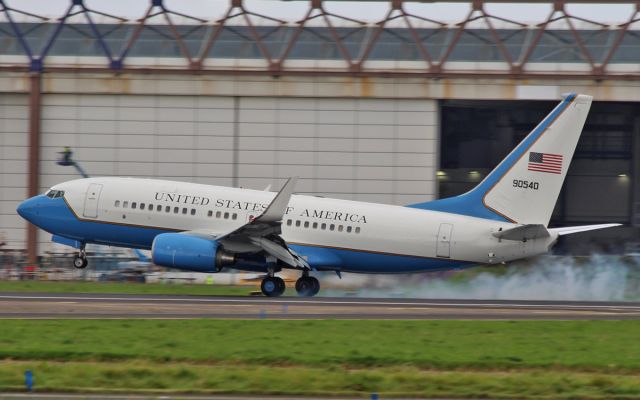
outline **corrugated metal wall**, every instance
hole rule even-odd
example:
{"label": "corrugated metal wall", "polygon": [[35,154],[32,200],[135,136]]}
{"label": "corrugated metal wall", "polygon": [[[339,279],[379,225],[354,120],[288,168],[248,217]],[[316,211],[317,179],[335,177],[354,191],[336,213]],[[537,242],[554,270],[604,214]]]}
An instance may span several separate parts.
{"label": "corrugated metal wall", "polygon": [[19,202],[27,196],[28,162],[28,96],[21,94],[10,94],[0,93],[0,242],[6,242],[8,248],[25,248],[26,224],[16,213],[16,208]]}

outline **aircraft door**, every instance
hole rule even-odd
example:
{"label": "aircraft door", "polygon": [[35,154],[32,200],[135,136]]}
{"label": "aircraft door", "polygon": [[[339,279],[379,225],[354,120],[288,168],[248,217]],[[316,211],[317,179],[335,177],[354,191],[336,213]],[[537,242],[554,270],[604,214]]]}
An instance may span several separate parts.
{"label": "aircraft door", "polygon": [[94,183],[90,184],[87,190],[85,199],[83,216],[90,218],[97,218],[98,204],[101,192],[103,185]]}
{"label": "aircraft door", "polygon": [[450,246],[453,224],[441,223],[438,234],[436,254],[437,257],[450,258]]}

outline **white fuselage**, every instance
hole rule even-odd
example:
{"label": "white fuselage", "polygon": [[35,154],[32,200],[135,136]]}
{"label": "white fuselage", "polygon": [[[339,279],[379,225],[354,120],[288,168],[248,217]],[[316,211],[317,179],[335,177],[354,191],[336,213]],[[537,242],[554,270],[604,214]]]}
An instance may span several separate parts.
{"label": "white fuselage", "polygon": [[[497,263],[545,253],[557,237],[550,237],[523,242],[496,239],[492,233],[515,226],[510,223],[467,216],[405,207],[300,195],[293,195],[282,223],[282,237],[288,244],[378,254],[449,260],[473,263]],[[156,229],[164,231],[195,231],[202,230],[221,235],[240,227],[262,213],[276,194],[271,192],[160,180],[129,178],[91,178],[67,182],[51,188],[65,191],[64,198],[72,212],[79,220],[104,224]],[[151,243],[119,241],[111,239],[102,240],[98,237],[88,237],[86,241],[121,246],[150,248]],[[65,232],[51,232],[58,235]]]}

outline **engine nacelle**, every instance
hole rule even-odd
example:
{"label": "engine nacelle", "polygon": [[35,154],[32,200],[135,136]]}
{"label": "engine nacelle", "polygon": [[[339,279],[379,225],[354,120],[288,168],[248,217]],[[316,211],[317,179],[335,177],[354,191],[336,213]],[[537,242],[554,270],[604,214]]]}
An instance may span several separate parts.
{"label": "engine nacelle", "polygon": [[202,272],[219,272],[223,267],[235,264],[235,255],[224,250],[217,241],[207,239],[189,235],[176,233],[164,233],[155,237],[152,246],[152,256],[153,262],[157,265],[173,268]]}

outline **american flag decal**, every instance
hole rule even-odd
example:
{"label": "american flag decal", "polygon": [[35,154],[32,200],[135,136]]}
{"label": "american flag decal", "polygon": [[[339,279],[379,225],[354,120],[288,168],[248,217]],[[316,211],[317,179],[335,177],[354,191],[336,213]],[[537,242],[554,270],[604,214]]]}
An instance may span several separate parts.
{"label": "american flag decal", "polygon": [[533,171],[557,174],[561,174],[562,170],[563,155],[546,153],[530,152],[529,157],[528,170]]}

